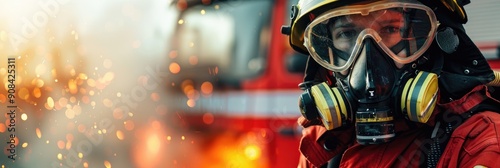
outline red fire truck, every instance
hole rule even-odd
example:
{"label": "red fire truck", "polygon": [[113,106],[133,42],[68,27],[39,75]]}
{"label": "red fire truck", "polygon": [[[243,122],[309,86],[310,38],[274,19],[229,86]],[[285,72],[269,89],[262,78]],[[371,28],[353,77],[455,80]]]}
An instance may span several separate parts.
{"label": "red fire truck", "polygon": [[[298,85],[302,80],[306,57],[293,51],[289,46],[287,37],[281,34],[280,29],[282,25],[289,25],[290,8],[291,4],[296,4],[297,0],[242,1],[178,0],[173,3],[179,13],[170,48],[168,68],[172,74],[168,79],[167,90],[172,97],[169,106],[172,115],[169,122],[171,127],[184,137],[191,139],[185,148],[177,147],[179,155],[175,158],[178,165],[192,167],[297,167],[299,155],[298,149],[300,134],[296,121],[300,114],[298,107],[298,98],[301,93]],[[491,62],[492,67],[500,69],[497,43],[485,43],[481,48],[492,53]]]}
{"label": "red fire truck", "polygon": [[169,58],[169,69],[172,74],[167,80],[169,95],[174,95],[170,107],[175,113],[171,122],[173,127],[192,137],[194,143],[186,155],[198,156],[198,159],[182,162],[182,155],[177,158],[178,164],[190,167],[200,166],[207,167],[296,167],[299,156],[298,148],[299,140],[296,119],[300,114],[297,104],[300,92],[298,85],[302,80],[306,57],[295,52],[289,47],[287,37],[281,34],[280,27],[289,23],[289,6],[298,0],[250,1],[190,1],[180,0],[173,3],[179,11],[177,26],[174,31]]}

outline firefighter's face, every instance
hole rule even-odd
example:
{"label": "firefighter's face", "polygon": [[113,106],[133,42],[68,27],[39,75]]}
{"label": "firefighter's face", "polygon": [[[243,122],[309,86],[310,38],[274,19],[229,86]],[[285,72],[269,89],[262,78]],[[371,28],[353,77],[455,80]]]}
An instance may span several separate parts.
{"label": "firefighter's face", "polygon": [[437,19],[431,9],[422,4],[396,1],[392,2],[377,1],[369,4],[339,7],[326,12],[314,19],[306,28],[304,34],[304,45],[308,50],[311,56],[322,66],[334,72],[341,72],[350,69],[355,60],[360,56],[367,41],[371,41],[386,55],[394,60],[399,67],[412,62],[422,55],[431,44],[438,25]]}
{"label": "firefighter's face", "polygon": [[383,11],[378,11],[366,16],[358,15],[353,15],[345,16],[341,18],[337,19],[330,25],[331,35],[334,47],[341,51],[345,52],[349,52],[355,44],[357,39],[360,32],[366,29],[373,29],[382,39],[383,44],[390,48],[397,44],[402,39],[400,31],[404,25],[404,21],[400,12],[391,10],[385,10]]}

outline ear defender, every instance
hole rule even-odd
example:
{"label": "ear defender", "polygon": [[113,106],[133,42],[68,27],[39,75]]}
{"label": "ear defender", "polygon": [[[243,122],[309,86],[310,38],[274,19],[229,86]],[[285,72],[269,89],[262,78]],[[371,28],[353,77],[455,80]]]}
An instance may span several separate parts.
{"label": "ear defender", "polygon": [[406,83],[403,90],[401,97],[401,108],[402,112],[406,115],[408,119],[415,122],[426,123],[430,117],[435,107],[437,101],[438,89],[438,78],[436,74],[428,72],[420,71],[415,78],[410,78]]}
{"label": "ear defender", "polygon": [[345,124],[349,116],[348,106],[348,102],[345,95],[337,88],[331,88],[324,82],[313,86],[305,91],[301,96],[299,100],[299,106],[301,110],[302,115],[308,119],[314,119],[319,118],[327,130],[332,130],[332,129],[340,127]]}

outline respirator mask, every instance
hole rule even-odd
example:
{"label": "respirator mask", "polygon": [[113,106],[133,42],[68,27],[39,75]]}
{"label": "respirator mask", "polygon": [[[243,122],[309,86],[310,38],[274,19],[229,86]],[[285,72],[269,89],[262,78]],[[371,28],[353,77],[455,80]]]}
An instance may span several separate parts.
{"label": "respirator mask", "polygon": [[416,70],[410,63],[415,62],[430,46],[435,35],[438,23],[432,10],[426,6],[414,1],[388,1],[359,5],[352,5],[328,11],[314,19],[304,31],[304,44],[312,57],[318,64],[334,73],[336,81],[333,87],[324,82],[308,87],[299,99],[299,106],[303,115],[308,119],[320,119],[328,131],[333,129],[354,124],[356,129],[356,138],[359,144],[377,144],[391,141],[395,136],[394,116],[402,116],[413,122],[425,123],[431,115],[437,101],[438,87],[438,78],[435,73]]}

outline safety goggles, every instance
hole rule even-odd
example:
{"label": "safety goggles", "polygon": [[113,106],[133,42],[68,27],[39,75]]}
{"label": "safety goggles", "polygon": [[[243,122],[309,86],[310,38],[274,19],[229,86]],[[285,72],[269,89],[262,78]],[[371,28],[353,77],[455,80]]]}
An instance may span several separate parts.
{"label": "safety goggles", "polygon": [[407,64],[414,61],[428,49],[434,37],[438,24],[436,17],[431,9],[424,5],[413,1],[382,1],[368,4],[345,6],[331,10],[319,16],[309,24],[305,31],[304,38],[304,44],[313,58],[322,66],[334,72],[339,72],[348,69],[362,49],[364,41],[370,38],[389,56],[396,62],[402,64]]}

